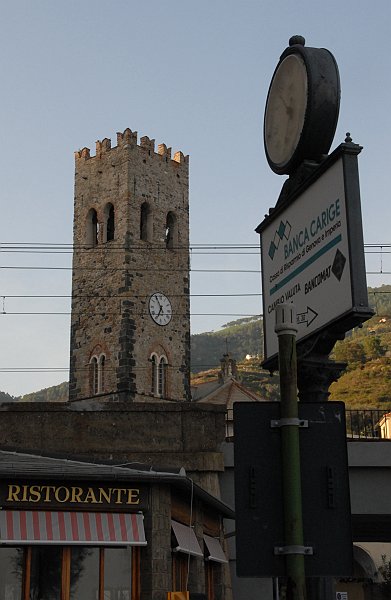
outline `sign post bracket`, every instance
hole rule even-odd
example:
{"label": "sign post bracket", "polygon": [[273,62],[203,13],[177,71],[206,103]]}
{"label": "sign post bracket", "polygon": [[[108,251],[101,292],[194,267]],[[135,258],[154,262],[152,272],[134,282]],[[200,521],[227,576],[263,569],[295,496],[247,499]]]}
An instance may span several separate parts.
{"label": "sign post bracket", "polygon": [[277,428],[289,426],[296,426],[300,428],[308,428],[308,420],[305,420],[297,418],[282,418],[284,419],[275,420],[271,420],[270,424],[271,428]]}

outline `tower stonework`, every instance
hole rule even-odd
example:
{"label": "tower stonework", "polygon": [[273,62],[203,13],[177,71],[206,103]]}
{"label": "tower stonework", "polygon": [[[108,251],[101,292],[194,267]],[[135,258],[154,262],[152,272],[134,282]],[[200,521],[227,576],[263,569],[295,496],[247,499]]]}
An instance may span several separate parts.
{"label": "tower stonework", "polygon": [[75,153],[74,245],[72,288],[72,306],[69,397],[71,401],[94,397],[98,400],[122,401],[190,401],[189,242],[188,158],[178,151],[171,159],[171,149],[160,143],[155,153],[154,141],[144,136],[137,145],[137,133],[127,129],[117,135],[117,146],[112,148],[110,140],[106,138],[96,143],[96,155],[91,157],[88,147]]}

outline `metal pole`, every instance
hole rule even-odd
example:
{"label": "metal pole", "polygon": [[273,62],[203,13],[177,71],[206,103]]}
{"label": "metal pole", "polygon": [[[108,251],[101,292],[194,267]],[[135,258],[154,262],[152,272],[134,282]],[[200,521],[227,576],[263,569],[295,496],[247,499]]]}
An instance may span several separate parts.
{"label": "metal pole", "polygon": [[278,336],[279,346],[280,402],[281,445],[284,515],[284,524],[285,544],[283,551],[286,555],[287,581],[287,600],[306,600],[302,511],[299,439],[299,428],[297,390],[297,373],[296,340],[297,329],[295,308],[292,304],[282,304],[276,306],[276,321],[275,330]]}

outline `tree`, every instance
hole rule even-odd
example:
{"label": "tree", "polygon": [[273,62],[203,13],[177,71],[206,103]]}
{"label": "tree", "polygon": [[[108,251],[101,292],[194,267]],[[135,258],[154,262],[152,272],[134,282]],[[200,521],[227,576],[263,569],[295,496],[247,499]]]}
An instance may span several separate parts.
{"label": "tree", "polygon": [[391,592],[391,560],[387,559],[386,555],[382,555],[381,557],[382,561],[382,565],[379,567],[379,571],[383,577],[384,581],[381,585],[383,590],[387,592]]}
{"label": "tree", "polygon": [[379,358],[385,355],[386,349],[382,344],[380,336],[375,335],[371,335],[363,339],[363,345],[366,357],[367,360]]}
{"label": "tree", "polygon": [[338,342],[335,346],[334,352],[334,356],[335,360],[348,363],[348,370],[352,370],[358,366],[365,363],[365,357],[366,359],[363,343],[353,340],[351,341]]}

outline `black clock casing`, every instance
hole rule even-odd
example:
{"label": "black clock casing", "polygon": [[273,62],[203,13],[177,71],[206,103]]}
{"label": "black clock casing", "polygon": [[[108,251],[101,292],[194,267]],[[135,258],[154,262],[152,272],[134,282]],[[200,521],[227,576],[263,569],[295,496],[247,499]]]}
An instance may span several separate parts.
{"label": "black clock casing", "polygon": [[320,162],[323,155],[328,155],[334,136],[338,119],[340,100],[340,84],[338,67],[333,55],[327,49],[306,47],[302,36],[295,36],[289,40],[290,45],[282,54],[272,78],[267,97],[264,120],[264,143],[267,160],[272,170],[278,174],[292,174],[304,160]]}

